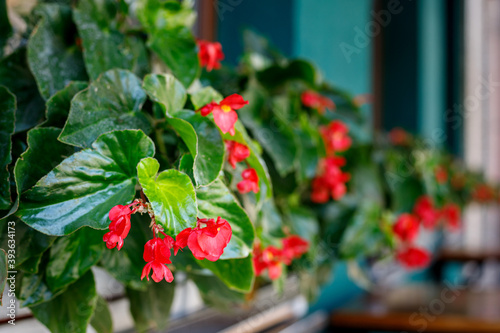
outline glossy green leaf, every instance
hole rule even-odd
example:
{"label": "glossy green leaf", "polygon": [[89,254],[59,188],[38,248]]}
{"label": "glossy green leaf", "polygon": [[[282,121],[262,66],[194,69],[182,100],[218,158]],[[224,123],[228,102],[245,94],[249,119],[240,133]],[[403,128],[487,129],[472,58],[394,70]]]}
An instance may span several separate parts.
{"label": "glossy green leaf", "polygon": [[184,110],[175,113],[174,118],[167,118],[167,122],[171,125],[183,140],[194,157],[194,177],[198,186],[204,186],[209,184],[216,180],[220,173],[223,167],[225,150],[221,135],[217,126],[208,118],[189,110]]}
{"label": "glossy green leaf", "polygon": [[201,187],[196,190],[198,202],[198,210],[200,218],[216,218],[219,216],[229,222],[231,226],[233,234],[230,242],[225,249],[221,259],[245,258],[250,254],[252,248],[255,235],[254,228],[244,209],[240,205],[222,181],[219,179],[210,185],[205,187]]}
{"label": "glossy green leaf", "polygon": [[179,171],[186,173],[190,178],[193,183],[195,183],[194,174],[193,172],[194,162],[193,156],[189,153],[183,154],[179,161]]}
{"label": "glossy green leaf", "polygon": [[254,273],[251,255],[242,259],[236,259],[220,260],[213,262],[206,260],[197,261],[199,265],[210,270],[226,284],[231,289],[240,292],[247,293],[252,290],[254,279]]}
{"label": "glossy green leaf", "polygon": [[65,87],[66,83],[73,80],[86,80],[87,77],[81,52],[75,44],[76,30],[71,17],[71,7],[63,5],[53,4],[42,4],[36,8],[35,13],[42,17],[29,38],[27,52],[29,65],[38,85],[41,95],[46,99]]}
{"label": "glossy green leaf", "polygon": [[5,287],[7,283],[8,272],[7,259],[7,254],[4,249],[0,249],[0,306],[3,305],[3,296]]}
{"label": "glossy green leaf", "polygon": [[98,295],[95,309],[90,322],[91,326],[95,329],[97,333],[113,333],[113,326],[111,314],[106,300],[102,297]]}
{"label": "glossy green leaf", "polygon": [[151,128],[150,124],[144,113],[140,111],[142,106],[146,99],[146,95],[141,86],[140,80],[131,72],[124,70],[110,70],[102,75],[85,90],[79,93],[73,98],[68,119],[59,139],[66,143],[81,147],[89,147],[94,140],[100,135],[113,130],[140,129],[148,134]]}
{"label": "glossy green leaf", "polygon": [[152,238],[153,234],[149,226],[151,220],[147,214],[133,214],[131,218],[131,229],[127,237],[121,250],[111,249],[113,250],[105,249],[101,258],[100,265],[111,274],[114,278],[123,283],[128,287],[133,289],[146,290],[146,280],[140,281],[142,270],[146,263],[143,258],[144,246],[148,240]]}
{"label": "glossy green leaf", "polygon": [[54,235],[68,235],[83,226],[88,226],[98,229],[104,229],[109,225],[108,214],[110,209],[117,204],[126,204],[131,202],[135,196],[136,176],[136,166],[142,158],[154,155],[154,144],[142,131],[132,130],[115,131],[101,135],[92,145],[92,149],[85,149],[67,158],[53,170],[39,181],[36,186],[22,195],[20,207],[18,213],[22,220],[32,227],[44,233]]}
{"label": "glossy green leaf", "polygon": [[117,2],[112,0],[80,0],[73,12],[73,16],[83,43],[85,65],[88,73],[91,79],[95,80],[103,73],[114,68],[118,68],[130,70],[142,77],[148,70],[148,64],[147,53],[144,44],[141,39],[132,35],[125,35],[119,29],[115,19],[117,11]]}
{"label": "glossy green leaf", "polygon": [[248,146],[250,150],[250,156],[245,160],[249,165],[250,167],[255,169],[259,177],[260,185],[260,191],[257,195],[261,198],[268,198],[272,197],[272,185],[270,179],[269,173],[267,167],[265,163],[260,156],[259,151],[256,145],[247,134],[246,130],[240,121],[237,121],[235,125],[235,134],[236,135],[232,136],[228,133],[222,135],[224,140],[232,140],[244,144]]}
{"label": "glossy green leaf", "polygon": [[43,124],[43,126],[48,126],[63,127],[65,123],[69,113],[71,105],[71,101],[76,94],[82,90],[88,87],[87,82],[79,81],[72,81],[66,86],[61,90],[54,94],[51,98],[47,100],[46,107],[46,120]]}
{"label": "glossy green leaf", "polygon": [[95,264],[98,262],[105,247],[102,238],[104,232],[93,229],[87,227],[83,227],[72,234],[68,236],[58,238],[51,247],[50,254],[50,258],[46,270],[46,281],[49,287],[53,292],[63,288],[77,280],[91,268]]}
{"label": "glossy green leaf", "polygon": [[194,80],[200,73],[200,68],[195,39],[191,31],[191,26],[194,22],[195,16],[194,12],[185,4],[177,4],[171,1],[166,3],[160,0],[140,0],[137,5],[137,16],[149,34],[148,45],[170,69],[175,76],[185,87],[189,87]]}
{"label": "glossy green leaf", "polygon": [[28,67],[25,48],[18,48],[15,52],[0,60],[0,85],[6,86],[16,97],[17,107],[15,117],[15,133],[24,131],[36,125],[43,120],[45,107],[44,101],[40,95],[35,80]]}
{"label": "glossy green leaf", "polygon": [[17,281],[19,281],[16,292],[16,297],[20,300],[20,304],[22,307],[33,306],[50,301],[58,295],[62,293],[65,289],[62,289],[54,293],[50,289],[47,284],[45,278],[45,266],[42,262],[42,269],[37,273],[32,274],[28,273],[19,274]]}
{"label": "glossy green leaf", "polygon": [[17,198],[12,208],[5,217],[13,214],[17,211],[19,204],[20,194],[27,190],[35,185],[37,181],[47,174],[64,159],[74,153],[75,147],[67,145],[57,140],[61,130],[57,128],[33,128],[28,133],[27,137],[28,149],[22,153],[20,157],[16,162],[14,169],[14,174],[17,192]]}
{"label": "glossy green leaf", "polygon": [[161,224],[170,235],[174,236],[186,228],[193,227],[196,225],[197,207],[195,191],[190,179],[186,174],[173,169],[166,170],[158,174],[159,168],[159,164],[157,160],[153,158],[145,158],[138,163],[137,168],[137,174],[145,195],[148,197],[154,211],[157,222]]}
{"label": "glossy green leaf", "polygon": [[183,109],[184,106],[187,99],[187,93],[184,87],[175,77],[170,74],[149,74],[144,79],[143,88],[151,99],[162,106],[166,115],[171,115],[177,111]]}
{"label": "glossy green leaf", "polygon": [[30,307],[30,309],[36,319],[46,326],[52,333],[64,333],[68,332],[79,333],[85,333],[88,325],[96,306],[97,296],[93,274],[89,271],[77,281],[68,287],[66,291],[53,299],[37,306]]}
{"label": "glossy green leaf", "polygon": [[205,87],[195,92],[191,93],[190,96],[191,101],[195,108],[197,110],[208,104],[212,102],[216,102],[218,103],[224,98],[221,94],[211,87]]}
{"label": "glossy green leaf", "polygon": [[138,332],[146,332],[153,328],[156,331],[163,331],[166,329],[169,319],[169,315],[174,296],[175,286],[175,279],[171,284],[164,281],[157,283],[149,283],[146,291],[139,291],[127,288],[126,292],[130,302],[130,310],[135,323],[135,327]]}
{"label": "glossy green leaf", "polygon": [[65,144],[57,140],[61,130],[57,128],[34,128],[28,132],[27,140],[28,144],[28,148],[21,156],[16,163],[14,172],[15,176],[18,194],[22,193],[34,186],[42,177],[46,175],[61,162],[66,158],[72,155],[75,151],[74,147]]}
{"label": "glossy green leaf", "polygon": [[10,175],[8,169],[8,165],[12,162],[12,158],[11,154],[12,146],[11,136],[14,132],[16,103],[16,99],[14,95],[10,93],[6,87],[0,86],[0,210],[7,209],[11,206]]}
{"label": "glossy green leaf", "polygon": [[31,273],[36,273],[38,270],[38,265],[42,255],[53,243],[56,237],[54,237],[43,234],[28,226],[17,218],[13,217],[0,222],[0,248],[8,249],[9,234],[13,234],[16,244],[23,244],[23,246],[18,246],[16,249],[16,267],[22,266],[21,270]]}

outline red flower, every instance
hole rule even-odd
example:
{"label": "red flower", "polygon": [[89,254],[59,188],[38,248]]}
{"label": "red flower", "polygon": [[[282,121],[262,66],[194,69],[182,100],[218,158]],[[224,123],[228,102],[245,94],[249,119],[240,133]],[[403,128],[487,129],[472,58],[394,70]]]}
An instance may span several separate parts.
{"label": "red flower", "polygon": [[145,244],[143,258],[147,263],[142,270],[141,281],[145,276],[149,282],[149,274],[152,268],[153,270],[152,278],[156,282],[160,282],[164,277],[167,282],[172,282],[174,278],[172,273],[166,265],[171,263],[170,258],[170,250],[174,244],[172,237],[165,235],[165,239],[157,238],[151,239]]}
{"label": "red flower", "polygon": [[419,229],[419,223],[418,219],[414,215],[405,213],[405,214],[400,215],[393,227],[393,231],[401,240],[405,242],[409,242],[413,241],[417,237]]}
{"label": "red flower", "polygon": [[421,269],[426,267],[429,265],[431,257],[430,253],[424,249],[415,247],[411,247],[398,251],[396,255],[397,260],[401,263],[401,265],[408,269]]}
{"label": "red flower", "polygon": [[442,166],[437,166],[434,171],[436,180],[439,184],[443,184],[447,182],[448,178],[448,173],[446,169]]}
{"label": "red flower", "polygon": [[109,219],[112,221],[109,226],[110,231],[103,236],[103,241],[106,242],[107,249],[112,249],[116,246],[119,251],[122,248],[124,240],[127,236],[131,227],[130,219],[132,214],[134,213],[136,209],[131,210],[130,207],[136,204],[135,202],[128,205],[117,205],[112,208],[109,213]]}
{"label": "red flower", "polygon": [[[198,219],[196,228],[188,228],[184,230],[177,235],[174,247],[174,253],[177,254],[178,249],[188,246],[196,259],[201,260],[206,259],[210,261],[217,261],[223,253],[225,248],[228,244],[232,236],[232,230],[230,224],[225,220],[218,217],[216,222],[215,219]],[[202,228],[202,224],[206,224],[206,227]]]}
{"label": "red flower", "polygon": [[404,146],[409,144],[410,140],[410,135],[404,129],[397,127],[398,128],[394,128],[389,132],[388,136],[390,141],[393,145],[400,146]]}
{"label": "red flower", "polygon": [[349,130],[347,126],[341,121],[336,120],[331,122],[328,126],[324,126],[320,128],[320,132],[324,140],[327,153],[329,155],[336,152],[342,152],[346,150],[351,146],[352,142],[351,138],[347,134]]}
{"label": "red flower", "polygon": [[280,277],[282,272],[282,268],[283,254],[281,250],[273,246],[269,246],[262,251],[261,251],[259,247],[254,248],[253,260],[255,273],[258,276],[262,274],[264,270],[268,269],[270,279],[275,280]]}
{"label": "red flower", "polygon": [[304,106],[312,108],[318,110],[321,114],[325,113],[325,108],[331,109],[331,110],[335,109],[335,104],[331,99],[313,91],[306,91],[302,93],[301,98],[302,103]]}
{"label": "red flower", "polygon": [[229,133],[233,136],[235,134],[234,125],[238,119],[238,114],[233,110],[237,110],[245,106],[248,102],[243,99],[243,97],[237,94],[232,94],[224,99],[219,103],[212,102],[206,105],[199,109],[202,116],[206,116],[211,113],[213,113],[214,119],[215,122],[223,133]]}
{"label": "red flower", "polygon": [[350,178],[350,174],[342,172],[340,167],[345,165],[345,158],[333,156],[323,159],[319,164],[319,174],[313,179],[312,188],[311,200],[316,203],[324,203],[329,200],[330,196],[335,200],[339,200],[345,195],[347,188],[345,184]]}
{"label": "red flower", "polygon": [[289,265],[293,259],[300,258],[303,254],[307,252],[309,248],[309,243],[301,237],[296,235],[292,235],[282,240],[283,248],[283,252],[282,252],[285,265]]}
{"label": "red flower", "polygon": [[259,179],[256,171],[252,168],[247,168],[249,169],[244,170],[241,175],[243,179],[243,180],[238,183],[237,186],[238,190],[243,194],[252,191],[255,193],[258,193],[260,189],[259,186]]}
{"label": "red flower", "polygon": [[457,230],[460,226],[461,214],[460,207],[457,205],[453,203],[448,203],[443,206],[441,210],[441,216],[447,225],[449,227],[453,230]]}
{"label": "red flower", "polygon": [[245,145],[237,142],[235,141],[227,140],[225,142],[228,153],[228,161],[233,168],[233,169],[236,168],[236,164],[244,160],[250,156],[250,152],[249,148]]}
{"label": "red flower", "polygon": [[494,199],[495,195],[494,191],[491,187],[486,184],[480,184],[475,187],[473,191],[472,196],[475,200],[479,202],[484,203],[488,202]]}
{"label": "red flower", "polygon": [[211,42],[204,40],[197,40],[197,44],[199,49],[198,54],[201,66],[206,68],[207,71],[211,71],[213,69],[219,69],[221,65],[220,61],[224,59],[224,54],[222,51],[222,45],[218,42]]}
{"label": "red flower", "polygon": [[424,227],[428,229],[434,228],[437,223],[439,219],[439,211],[435,209],[434,205],[431,198],[427,196],[421,196],[417,201],[414,207],[414,212],[420,219]]}

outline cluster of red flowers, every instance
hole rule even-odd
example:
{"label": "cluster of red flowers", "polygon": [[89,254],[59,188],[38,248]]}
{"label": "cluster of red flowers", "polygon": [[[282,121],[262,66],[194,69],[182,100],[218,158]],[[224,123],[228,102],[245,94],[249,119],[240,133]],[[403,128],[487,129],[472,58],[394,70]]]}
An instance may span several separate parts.
{"label": "cluster of red flowers", "polygon": [[223,99],[219,104],[213,101],[198,110],[202,116],[208,116],[211,112],[213,115],[214,121],[220,129],[224,134],[229,132],[232,137],[235,133],[234,125],[238,119],[238,116],[235,110],[237,110],[243,107],[248,104],[248,101],[245,101],[241,95],[237,94],[233,94]]}
{"label": "cluster of red flowers", "polygon": [[401,242],[400,248],[397,252],[396,257],[403,266],[410,269],[424,268],[430,263],[430,253],[424,249],[415,246],[414,243],[419,233],[420,225],[427,229],[431,229],[435,228],[439,221],[443,221],[446,225],[452,229],[457,229],[460,224],[460,209],[455,203],[447,203],[441,209],[437,209],[434,205],[431,198],[427,196],[422,196],[417,201],[414,207],[413,214],[405,213],[400,215],[393,226],[393,231],[396,236]]}
{"label": "cluster of red flowers", "polygon": [[326,150],[328,156],[320,161],[318,168],[319,172],[312,182],[312,189],[311,200],[316,203],[325,203],[331,198],[338,200],[344,196],[347,190],[346,183],[350,178],[350,174],[342,171],[341,168],[345,165],[346,161],[344,157],[336,156],[336,153],[346,151],[351,146],[352,141],[348,134],[348,127],[340,121],[332,121],[328,126],[319,128],[324,141]]}
{"label": "cluster of red flowers", "polygon": [[448,173],[445,167],[440,165],[436,167],[434,171],[436,180],[439,184],[445,184],[448,180]]}
{"label": "cluster of red flowers", "polygon": [[260,245],[255,245],[253,253],[253,263],[256,276],[261,276],[267,268],[270,279],[275,280],[281,276],[283,264],[290,265],[293,259],[299,258],[309,250],[309,243],[302,238],[296,235],[293,235],[282,239],[282,250],[272,245],[262,249]]}
{"label": "cluster of red flowers", "polygon": [[414,213],[420,220],[423,226],[428,229],[434,229],[440,221],[444,222],[446,226],[453,230],[459,229],[460,225],[461,214],[459,206],[453,203],[448,203],[444,205],[439,209],[435,206],[431,198],[427,196],[421,196],[417,201],[414,207]]}
{"label": "cluster of red flowers", "polygon": [[301,100],[303,105],[310,108],[315,109],[321,114],[324,114],[326,109],[334,110],[335,106],[334,102],[329,98],[322,95],[316,92],[308,90],[302,93],[301,96]]}
{"label": "cluster of red flowers", "polygon": [[473,199],[478,202],[483,203],[487,203],[492,201],[495,200],[496,195],[495,194],[495,190],[490,186],[486,184],[478,184],[474,189],[472,195]]}
{"label": "cluster of red flowers", "polygon": [[391,130],[388,134],[389,141],[394,145],[397,146],[406,146],[410,143],[411,139],[411,135],[403,129],[399,127],[396,127]]}
{"label": "cluster of red flowers", "polygon": [[146,277],[148,281],[151,270],[153,271],[152,278],[155,282],[159,282],[164,279],[168,282],[172,282],[174,278],[172,273],[167,265],[172,263],[170,259],[171,255],[171,249],[174,248],[174,255],[177,255],[178,250],[188,246],[195,258],[199,260],[206,259],[210,261],[217,261],[223,253],[232,236],[232,230],[230,224],[225,220],[220,217],[216,219],[198,219],[197,224],[195,228],[186,228],[177,235],[175,240],[170,236],[163,232],[162,228],[154,222],[154,215],[148,205],[136,199],[134,202],[126,206],[118,205],[112,208],[109,213],[109,217],[111,221],[109,228],[110,231],[102,237],[109,249],[116,247],[120,250],[122,248],[124,240],[127,236],[131,227],[130,219],[132,214],[138,212],[143,213],[148,212],[152,218],[152,227],[154,234],[154,238],[146,242],[143,257],[146,262],[141,275],[141,280]]}
{"label": "cluster of red flowers", "polygon": [[221,65],[220,61],[224,59],[224,54],[222,51],[222,45],[218,42],[211,42],[204,40],[197,40],[198,52],[198,56],[200,63],[201,67],[206,67],[206,70],[210,72],[213,69],[219,69]]}
{"label": "cluster of red flowers", "polygon": [[[250,152],[249,148],[245,145],[235,141],[227,140],[225,142],[228,153],[228,161],[234,170],[236,168],[236,164],[245,160],[250,156]],[[247,193],[253,191],[254,193],[258,193],[260,189],[259,186],[259,178],[255,169],[249,167],[243,171],[241,175],[243,180],[238,183],[237,187],[241,194]]]}

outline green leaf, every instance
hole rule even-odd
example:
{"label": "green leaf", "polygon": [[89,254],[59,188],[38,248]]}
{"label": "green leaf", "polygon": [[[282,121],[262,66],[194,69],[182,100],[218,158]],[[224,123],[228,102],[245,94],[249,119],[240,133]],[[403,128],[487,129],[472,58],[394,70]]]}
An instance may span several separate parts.
{"label": "green leaf", "polygon": [[194,162],[193,156],[189,153],[187,153],[182,155],[179,161],[179,171],[186,173],[190,178],[193,183],[195,183],[194,174],[193,172]]}
{"label": "green leaf", "polygon": [[91,326],[95,329],[97,333],[113,333],[113,326],[111,314],[107,303],[105,299],[98,295],[95,310],[93,314],[90,322]]}
{"label": "green leaf", "polygon": [[132,130],[115,131],[101,135],[92,145],[92,149],[85,149],[67,158],[53,170],[39,181],[36,186],[22,195],[20,206],[18,213],[22,220],[32,227],[44,233],[52,235],[68,235],[83,226],[88,226],[98,229],[105,229],[109,225],[108,214],[110,209],[117,204],[126,204],[132,201],[135,195],[136,175],[136,166],[142,158],[154,155],[154,144],[142,131]]}
{"label": "green leaf", "polygon": [[307,240],[311,244],[316,244],[319,231],[319,223],[317,219],[315,214],[311,211],[304,207],[294,207],[289,210],[288,218],[291,225],[292,233],[298,235],[303,238]]}
{"label": "green leaf", "polygon": [[163,281],[159,283],[149,283],[146,291],[139,291],[127,288],[126,290],[127,296],[130,301],[130,310],[135,323],[135,327],[138,332],[146,332],[153,328],[156,331],[164,331],[168,324],[170,309],[173,301],[175,288],[175,279],[174,282],[170,283]]}
{"label": "green leaf", "polygon": [[4,291],[7,281],[8,272],[7,259],[7,254],[4,249],[0,249],[0,306],[3,305],[3,297]]}
{"label": "green leaf", "polygon": [[216,90],[209,86],[190,94],[190,97],[191,101],[195,108],[197,110],[208,104],[212,102],[216,102],[219,103],[223,98],[223,96],[218,92]]}
{"label": "green leaf", "polygon": [[143,268],[146,263],[143,258],[144,246],[148,240],[152,238],[153,234],[149,226],[151,220],[147,214],[133,214],[131,217],[131,229],[127,237],[121,250],[119,251],[115,249],[111,250],[104,250],[100,265],[110,273],[114,278],[123,283],[128,287],[133,289],[146,290],[146,280],[141,281],[140,278]]}
{"label": "green leaf", "polygon": [[49,287],[53,291],[57,291],[76,281],[94,265],[98,262],[104,249],[104,243],[102,239],[103,232],[92,229],[87,227],[83,227],[72,234],[68,236],[58,238],[54,243],[50,251],[50,258],[46,270],[46,281]]}
{"label": "green leaf", "polygon": [[250,156],[245,160],[249,165],[250,167],[255,169],[259,177],[260,185],[260,191],[257,195],[261,198],[268,198],[272,197],[272,185],[270,179],[269,173],[267,167],[265,163],[262,159],[259,154],[259,150],[254,142],[250,138],[241,122],[237,121],[235,125],[235,134],[236,135],[232,136],[228,133],[222,135],[224,140],[232,140],[244,144],[248,146],[250,150]]}
{"label": "green leaf", "polygon": [[252,290],[254,279],[254,273],[251,255],[242,259],[236,259],[220,260],[213,262],[206,260],[197,261],[199,265],[210,270],[218,277],[232,290],[240,292],[247,293]]}
{"label": "green leaf", "polygon": [[27,52],[29,65],[38,85],[41,95],[46,99],[65,87],[66,83],[72,80],[86,80],[87,78],[81,52],[75,44],[75,27],[72,21],[71,14],[71,7],[63,5],[53,4],[42,4],[36,8],[35,13],[41,17],[41,19],[33,31],[29,39]]}
{"label": "green leaf", "polygon": [[26,59],[26,48],[19,48],[12,54],[0,60],[0,84],[5,86],[16,96],[17,106],[15,117],[15,133],[24,131],[38,124],[43,119],[45,107],[44,101],[40,95],[35,81],[28,67]]}
{"label": "green leaf", "polygon": [[246,294],[229,289],[219,278],[211,275],[189,274],[189,278],[195,283],[202,298],[205,304],[211,307],[214,307],[224,311],[230,311],[236,306],[240,305],[246,301]]}
{"label": "green leaf", "polygon": [[50,290],[46,283],[45,278],[45,270],[39,270],[39,272],[32,274],[29,273],[19,274],[17,281],[19,281],[16,292],[16,296],[20,301],[20,307],[34,306],[49,301],[64,291],[64,289],[59,290],[55,293]]}
{"label": "green leaf", "polygon": [[164,171],[157,175],[159,168],[159,164],[157,160],[153,158],[145,158],[138,163],[137,168],[137,173],[139,181],[143,189],[144,193],[148,198],[154,211],[157,222],[161,224],[170,235],[175,237],[179,232],[185,229],[196,225],[197,207],[195,191],[190,179],[187,175],[179,171],[172,169]]}
{"label": "green leaf", "polygon": [[47,174],[64,159],[74,153],[75,147],[67,145],[57,140],[61,130],[57,128],[33,128],[28,133],[27,137],[28,149],[22,153],[16,162],[14,169],[14,176],[16,184],[17,196],[15,204],[10,211],[5,217],[12,215],[17,211],[19,204],[20,194],[27,190],[35,185],[37,181]]}
{"label": "green leaf", "polygon": [[175,77],[170,74],[149,74],[144,79],[143,88],[151,99],[162,106],[166,115],[171,115],[177,111],[183,109],[187,99],[187,93],[184,87]]}
{"label": "green leaf", "polygon": [[10,93],[8,89],[0,85],[0,210],[7,209],[10,207],[11,203],[10,180],[9,181],[10,175],[8,169],[8,165],[12,162],[12,158],[11,154],[12,146],[11,136],[14,132],[16,103],[16,99],[14,95]]}
{"label": "green leaf", "polygon": [[156,0],[140,0],[137,5],[137,16],[149,34],[148,45],[170,69],[175,76],[182,82],[185,87],[189,87],[194,80],[200,73],[200,69],[195,39],[191,31],[191,26],[194,21],[195,15],[191,9],[186,6],[177,5],[171,1],[167,7],[162,1]]}
{"label": "green leaf", "polygon": [[97,296],[93,274],[90,270],[76,282],[69,286],[67,290],[63,293],[51,300],[42,304],[35,306],[29,308],[36,319],[46,326],[52,333],[63,333],[67,332],[80,333],[85,333],[90,320],[96,306]]}
{"label": "green leaf", "polygon": [[311,86],[315,85],[319,79],[314,66],[308,61],[298,59],[292,61],[285,65],[276,65],[269,67],[264,70],[257,73],[257,78],[263,85],[269,89],[274,89],[291,81],[298,80],[303,82]]}
{"label": "green leaf", "polygon": [[76,94],[84,89],[88,87],[87,82],[79,81],[72,81],[65,87],[61,90],[54,94],[51,98],[47,100],[46,116],[46,120],[43,124],[43,126],[48,126],[63,127],[65,123],[69,113],[71,105],[71,101]]}
{"label": "green leaf", "polygon": [[23,246],[18,246],[16,249],[16,267],[22,266],[22,270],[31,273],[36,273],[38,270],[38,265],[43,254],[53,243],[56,237],[48,236],[37,231],[16,218],[1,221],[0,238],[0,248],[8,249],[10,231],[15,230],[14,237],[16,244],[23,244]]}
{"label": "green leaf", "polygon": [[100,74],[114,68],[128,69],[141,77],[149,71],[148,64],[147,53],[144,44],[140,38],[130,35],[126,36],[119,31],[117,23],[115,19],[117,11],[117,2],[112,0],[81,0],[73,12],[73,16],[83,43],[85,66],[90,77],[94,80],[98,78]]}
{"label": "green leaf", "polygon": [[213,122],[206,117],[192,111],[186,110],[175,113],[175,118],[167,118],[167,122],[171,125],[183,140],[190,152],[194,157],[194,168],[193,166],[194,177],[198,186],[204,186],[209,184],[216,180],[222,169],[224,161],[224,144],[218,128]]}
{"label": "green leaf", "polygon": [[94,140],[100,135],[113,130],[140,129],[147,133],[151,130],[150,124],[144,113],[140,111],[142,106],[146,99],[146,95],[141,86],[140,80],[131,72],[124,70],[110,70],[102,75],[85,90],[79,93],[73,98],[68,119],[59,139],[63,142],[81,147],[89,147]]}
{"label": "green leaf", "polygon": [[271,237],[276,238],[284,238],[285,236],[283,231],[283,227],[282,218],[277,209],[275,205],[273,200],[265,200],[259,212],[258,219],[258,224],[261,228],[262,232],[262,235],[267,238]]}
{"label": "green leaf", "polygon": [[218,179],[210,185],[205,187],[201,187],[197,189],[196,193],[198,201],[198,207],[199,217],[204,218],[216,218],[219,216],[229,222],[231,226],[233,234],[230,242],[225,249],[221,259],[245,258],[249,255],[253,247],[253,243],[255,235],[253,226],[245,211],[236,200],[222,181]]}
{"label": "green leaf", "polygon": [[360,257],[375,256],[379,255],[381,250],[390,246],[390,241],[387,237],[382,227],[381,209],[379,205],[368,202],[360,208],[353,218],[352,222],[345,231],[340,244],[340,252],[343,258],[350,259],[354,259]]}

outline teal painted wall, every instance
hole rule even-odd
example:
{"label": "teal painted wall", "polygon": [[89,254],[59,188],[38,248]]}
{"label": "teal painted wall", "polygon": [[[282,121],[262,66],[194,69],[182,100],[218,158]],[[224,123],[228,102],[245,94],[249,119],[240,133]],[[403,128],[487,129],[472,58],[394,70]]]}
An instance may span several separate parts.
{"label": "teal painted wall", "polygon": [[370,20],[370,12],[373,0],[295,0],[293,33],[294,37],[293,54],[314,61],[323,72],[327,80],[355,94],[371,93],[372,53],[372,39],[364,33],[366,25]]}

